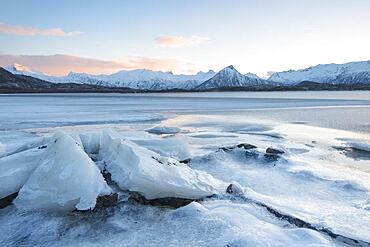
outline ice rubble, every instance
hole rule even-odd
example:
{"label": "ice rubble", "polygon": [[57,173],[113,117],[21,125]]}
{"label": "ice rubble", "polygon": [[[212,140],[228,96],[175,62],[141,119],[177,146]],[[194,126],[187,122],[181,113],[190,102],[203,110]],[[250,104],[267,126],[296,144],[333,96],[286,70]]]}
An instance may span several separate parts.
{"label": "ice rubble", "polygon": [[33,148],[28,150],[7,156],[0,159],[0,199],[5,197],[11,194],[18,192],[28,179],[33,170],[37,167],[41,159],[41,155],[44,153],[44,149]]}
{"label": "ice rubble", "polygon": [[81,133],[79,136],[82,143],[84,149],[86,153],[91,154],[96,154],[99,152],[100,144],[100,136],[101,134],[97,132],[93,132],[91,133]]}
{"label": "ice rubble", "polygon": [[121,139],[118,133],[109,130],[103,132],[101,138],[99,155],[104,163],[106,168],[112,175],[112,180],[116,182],[120,188],[138,192],[148,200],[159,198],[173,197],[178,198],[193,199],[197,199],[215,194],[220,183],[211,176],[205,173],[193,170],[186,165],[180,163],[176,160],[168,157],[163,157],[156,153],[138,145],[128,140]]}
{"label": "ice rubble", "polygon": [[3,156],[0,155],[0,157],[2,157],[7,156],[25,151],[30,149],[35,148],[44,144],[45,143],[47,143],[50,137],[38,137],[34,139],[35,140],[25,142],[19,145],[19,141],[14,144],[3,144],[4,146],[4,151]]}
{"label": "ice rubble", "polygon": [[47,147],[40,160],[37,167],[32,173],[27,181],[20,190],[18,196],[14,202],[16,206],[24,208],[37,208],[55,210],[63,209],[66,210],[72,210],[75,208],[81,210],[86,210],[94,208],[96,203],[96,198],[100,195],[110,194],[111,190],[107,185],[99,170],[94,163],[83,150],[81,146],[72,137],[62,133],[57,133],[52,137],[53,141],[49,142]]}
{"label": "ice rubble", "polygon": [[0,199],[12,194],[19,192],[14,204],[20,208],[29,208],[53,210],[84,210],[93,209],[99,196],[110,194],[112,190],[107,184],[98,167],[89,156],[90,155],[98,159],[99,167],[110,173],[112,179],[121,189],[136,192],[148,199],[168,198],[197,199],[213,195],[225,185],[206,173],[194,170],[172,158],[162,156],[155,152],[140,146],[131,141],[122,138],[118,133],[111,130],[107,130],[100,133],[67,134],[60,131],[50,137],[41,138],[16,148],[17,152],[0,159]]}

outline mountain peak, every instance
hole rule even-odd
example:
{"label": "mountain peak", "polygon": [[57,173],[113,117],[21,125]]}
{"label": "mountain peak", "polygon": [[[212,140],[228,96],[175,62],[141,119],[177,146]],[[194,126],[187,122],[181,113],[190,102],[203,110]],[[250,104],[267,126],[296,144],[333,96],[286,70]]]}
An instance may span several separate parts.
{"label": "mountain peak", "polygon": [[230,65],[226,67],[218,72],[218,73],[222,74],[235,75],[242,75],[238,72],[240,71],[237,71],[233,65]]}
{"label": "mountain peak", "polygon": [[13,65],[5,67],[3,68],[10,72],[14,74],[18,74],[32,76],[36,76],[41,75],[39,76],[44,76],[44,74],[43,73],[32,69],[24,65],[18,63],[14,63]]}
{"label": "mountain peak", "polygon": [[320,64],[315,66],[311,66],[307,68],[295,70],[289,70],[281,72],[276,72],[272,74],[269,78],[269,80],[284,84],[289,85],[297,84],[303,81],[311,81],[321,83],[331,83],[335,84],[348,83],[370,83],[370,64],[366,61],[360,61],[358,62],[352,62],[341,64],[329,63],[331,64]]}
{"label": "mountain peak", "polygon": [[230,65],[225,68],[223,69],[227,69],[236,70],[233,65]]}
{"label": "mountain peak", "polygon": [[249,73],[247,73],[243,75],[250,78],[261,79],[260,77],[253,73],[247,72]]}
{"label": "mountain peak", "polygon": [[21,72],[19,71],[31,72],[32,70],[26,66],[16,63],[15,62],[12,66],[12,67],[14,71],[18,71]]}
{"label": "mountain peak", "polygon": [[197,87],[197,89],[204,90],[204,89],[225,88],[237,88],[254,86],[258,86],[265,85],[267,82],[263,80],[257,76],[253,74],[242,75],[235,69],[233,65],[229,65],[220,71],[214,76]]}

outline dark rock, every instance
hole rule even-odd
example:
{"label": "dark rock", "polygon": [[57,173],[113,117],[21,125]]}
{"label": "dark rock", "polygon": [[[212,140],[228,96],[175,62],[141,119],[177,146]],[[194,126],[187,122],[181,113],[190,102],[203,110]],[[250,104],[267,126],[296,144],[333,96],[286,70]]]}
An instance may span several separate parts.
{"label": "dark rock", "polygon": [[254,149],[258,147],[256,146],[251,144],[245,143],[241,143],[236,146],[238,148],[242,148],[247,149],[245,150]]}
{"label": "dark rock", "polygon": [[258,152],[252,151],[247,150],[246,152],[245,150],[245,157],[248,158],[254,158],[254,159],[258,158],[259,154]]}
{"label": "dark rock", "polygon": [[241,143],[239,144],[235,145],[237,146],[223,147],[219,148],[219,150],[227,151],[237,148],[245,148],[243,149],[248,150],[257,148],[256,146],[251,144],[245,143]]}
{"label": "dark rock", "polygon": [[264,136],[276,139],[284,139],[284,137],[276,133],[264,132],[247,132],[247,134],[260,136]]}
{"label": "dark rock", "polygon": [[226,191],[227,193],[232,194],[233,193],[233,189],[232,186],[234,185],[230,184],[227,188]]}
{"label": "dark rock", "polygon": [[45,145],[41,146],[39,146],[38,149],[44,149],[48,147]]}
{"label": "dark rock", "polygon": [[274,162],[278,160],[280,157],[281,159],[281,156],[277,154],[272,154],[266,153],[268,154],[264,154],[265,161],[270,162]]}
{"label": "dark rock", "polygon": [[230,147],[222,147],[220,148],[219,149],[219,150],[228,151],[234,148]]}
{"label": "dark rock", "polygon": [[0,200],[0,209],[4,208],[12,204],[13,200],[17,197],[18,193],[17,191],[16,193],[14,193],[10,195],[8,195],[8,196],[1,199]]}
{"label": "dark rock", "polygon": [[118,203],[118,195],[117,193],[113,193],[113,194],[101,196],[98,197],[96,201],[96,208],[100,208],[116,206]]}
{"label": "dark rock", "polygon": [[171,197],[161,198],[149,200],[147,199],[143,196],[136,192],[132,192],[130,196],[130,199],[136,202],[144,205],[159,206],[165,206],[173,208],[177,208],[185,206],[196,200],[192,199],[188,199]]}
{"label": "dark rock", "polygon": [[244,194],[242,188],[241,189],[240,185],[236,184],[231,184],[227,187],[226,192],[226,193],[231,194],[235,196],[243,196]]}
{"label": "dark rock", "polygon": [[101,171],[101,173],[107,183],[113,183],[112,179],[111,178],[111,173],[110,173],[106,170],[105,169]]}
{"label": "dark rock", "polygon": [[189,164],[191,162],[191,158],[189,158],[185,159],[178,162],[185,164]]}
{"label": "dark rock", "polygon": [[159,163],[160,164],[165,165],[163,164],[168,165],[172,165],[176,166],[177,164],[173,162],[169,162],[169,161],[165,163],[160,159],[157,157],[152,157],[152,159],[153,159]]}
{"label": "dark rock", "polygon": [[368,151],[358,149],[350,147],[336,146],[331,147],[337,150],[342,152],[340,153],[344,155],[346,155],[345,156],[354,160],[370,160],[370,152]]}
{"label": "dark rock", "polygon": [[269,147],[266,149],[266,153],[269,154],[283,154],[286,153],[282,150]]}

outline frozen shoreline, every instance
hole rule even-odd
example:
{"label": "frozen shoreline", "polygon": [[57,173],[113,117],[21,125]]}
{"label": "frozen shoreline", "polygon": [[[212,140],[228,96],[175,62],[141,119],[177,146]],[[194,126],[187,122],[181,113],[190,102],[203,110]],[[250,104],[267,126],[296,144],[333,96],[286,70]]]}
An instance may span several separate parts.
{"label": "frozen shoreline", "polygon": [[[20,150],[19,146],[27,142],[36,140],[40,136],[51,136],[56,130],[61,130],[73,136],[84,133],[98,133],[109,127],[118,131],[120,136],[133,142],[130,146],[140,145],[161,155],[180,160],[191,159],[185,166],[212,176],[225,185],[236,182],[243,188],[246,196],[319,227],[325,227],[338,234],[369,243],[370,221],[370,170],[368,146],[370,142],[369,134],[328,128],[314,127],[304,121],[294,123],[277,121],[273,118],[252,117],[239,112],[225,115],[217,112],[177,114],[175,109],[171,114],[161,115],[142,106],[139,114],[150,114],[155,113],[162,117],[151,122],[128,122],[117,124],[105,124],[62,126],[49,127],[36,125],[24,132],[21,127],[17,130],[0,131],[3,154],[10,150]],[[162,245],[183,246],[193,245],[202,246],[243,246],[247,245],[262,246],[269,244],[273,246],[343,246],[342,242],[334,240],[324,234],[308,229],[298,228],[285,220],[280,220],[272,216],[268,211],[245,202],[222,198],[211,198],[176,209],[161,208],[157,206],[143,205],[127,200],[127,192],[122,192],[119,204],[115,207],[84,214],[74,212],[64,216],[47,212],[32,212],[11,206],[0,210],[0,241],[10,246],[61,246],[65,245],[92,246],[101,244],[113,246],[121,245],[130,246],[142,243],[154,246]],[[284,150],[284,154],[272,159],[264,154],[268,147]],[[247,143],[257,146],[252,151],[243,148],[225,149],[220,148],[234,146],[241,143]],[[152,133],[146,131],[155,127],[160,132]],[[124,117],[129,117],[134,111],[126,111]],[[167,108],[166,101],[156,102]],[[95,150],[96,146],[91,146],[90,150]],[[184,108],[180,103],[177,108]],[[31,225],[41,226],[36,228]]]}

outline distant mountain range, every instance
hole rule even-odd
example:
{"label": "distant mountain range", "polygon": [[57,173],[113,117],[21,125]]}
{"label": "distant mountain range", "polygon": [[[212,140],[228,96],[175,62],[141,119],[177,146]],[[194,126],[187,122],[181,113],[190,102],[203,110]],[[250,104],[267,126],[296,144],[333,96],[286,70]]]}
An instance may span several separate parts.
{"label": "distant mountain range", "polygon": [[14,74],[31,76],[43,80],[56,83],[69,83],[86,84],[110,87],[124,87],[143,90],[155,90],[184,89],[192,89],[198,86],[205,81],[213,77],[216,73],[211,70],[207,72],[199,72],[193,75],[180,75],[170,72],[154,71],[145,69],[129,70],[125,70],[109,75],[94,75],[83,73],[78,73],[70,72],[68,75],[59,77],[55,76],[50,76],[38,71],[32,70],[20,64],[15,64],[12,66],[4,68]]}
{"label": "distant mountain range", "polygon": [[68,93],[75,92],[133,92],[133,89],[123,88],[112,88],[93,85],[86,84],[66,83],[54,83],[42,80],[34,77],[23,75],[19,75],[13,74],[6,70],[0,67],[0,93],[44,93],[51,92],[49,93],[62,92]]}
{"label": "distant mountain range", "polygon": [[[317,90],[315,89],[336,90],[367,89],[370,85],[370,61],[364,61],[362,62],[354,62],[342,64],[331,64],[319,65],[300,70],[292,70],[274,73],[267,79],[263,79],[252,73],[241,74],[231,65],[223,69],[217,73],[211,70],[207,72],[201,72],[191,75],[180,75],[169,72],[155,71],[143,69],[133,70],[125,70],[109,75],[93,75],[82,73],[76,73],[72,72],[65,76],[50,76],[38,71],[33,70],[25,66],[18,64],[4,68],[10,73],[20,77],[15,77],[23,80],[27,78],[39,79],[41,88],[62,88],[71,90],[79,88],[84,90],[123,91],[195,91],[226,90]],[[0,78],[0,87],[3,87],[4,80]],[[38,87],[33,80],[32,87]],[[0,72],[4,75],[4,70]]]}
{"label": "distant mountain range", "polygon": [[303,81],[311,81],[320,83],[341,84],[366,83],[364,84],[370,83],[370,61],[363,61],[359,62],[353,62],[342,64],[322,64],[304,69],[298,70],[292,70],[281,72],[274,73],[270,76],[269,80],[284,84],[285,85],[293,85]]}

